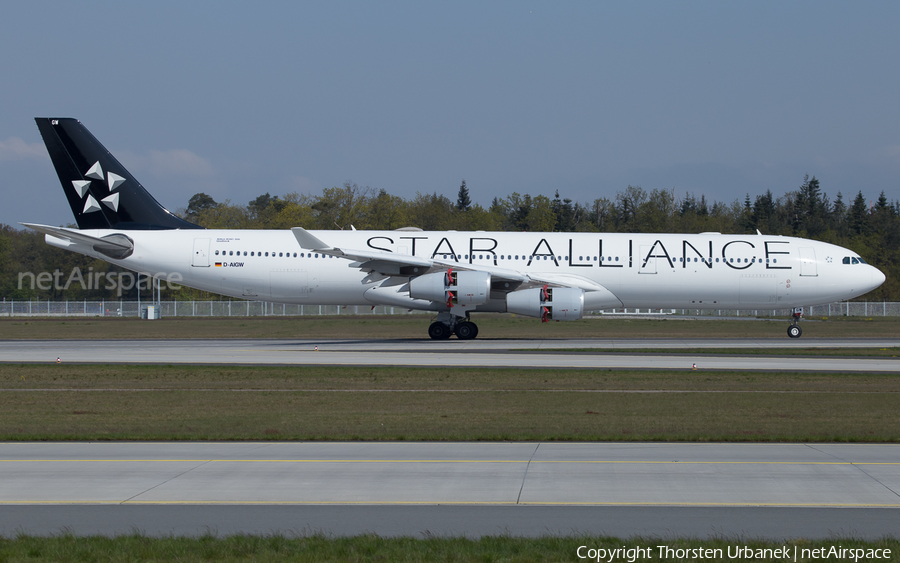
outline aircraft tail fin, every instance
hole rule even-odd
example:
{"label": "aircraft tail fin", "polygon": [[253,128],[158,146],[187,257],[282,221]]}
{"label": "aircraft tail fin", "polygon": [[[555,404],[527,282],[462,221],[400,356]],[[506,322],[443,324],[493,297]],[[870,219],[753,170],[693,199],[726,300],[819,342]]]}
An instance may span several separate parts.
{"label": "aircraft tail fin", "polygon": [[161,230],[168,229],[196,229],[200,227],[177,217],[157,202],[108,150],[75,118],[34,118],[37,124],[78,225],[79,229]]}

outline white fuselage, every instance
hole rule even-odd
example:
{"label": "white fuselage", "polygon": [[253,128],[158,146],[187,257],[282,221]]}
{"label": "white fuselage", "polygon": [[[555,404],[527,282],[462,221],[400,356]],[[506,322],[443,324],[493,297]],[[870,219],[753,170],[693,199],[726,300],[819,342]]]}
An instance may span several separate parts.
{"label": "white fuselage", "polygon": [[[461,232],[370,231],[310,231],[333,247],[415,256],[453,267],[513,272],[586,289],[585,310],[619,307],[712,309],[787,308],[851,299],[878,287],[884,280],[883,273],[859,260],[856,253],[831,244],[790,237],[755,235]],[[121,232],[134,240],[134,253],[121,260],[110,259],[87,246],[47,236],[49,244],[93,256],[137,272],[180,281],[183,285],[238,298],[302,304],[360,305],[385,304],[376,296],[381,285],[398,286],[398,279],[361,270],[360,263],[302,248],[290,230],[182,230],[136,231],[95,230],[82,232],[95,238]],[[492,302],[470,310],[505,311],[492,292]],[[442,304],[421,308],[411,299],[409,307],[442,310]],[[600,285],[610,294],[590,291]]]}

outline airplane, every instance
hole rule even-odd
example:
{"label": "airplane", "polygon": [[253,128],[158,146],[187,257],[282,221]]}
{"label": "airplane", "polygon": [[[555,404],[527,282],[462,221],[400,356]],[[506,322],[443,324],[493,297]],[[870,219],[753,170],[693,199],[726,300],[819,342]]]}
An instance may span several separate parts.
{"label": "airplane", "polygon": [[160,278],[176,274],[183,285],[236,298],[294,304],[393,306],[436,313],[427,333],[434,340],[476,338],[479,331],[470,314],[483,312],[512,313],[546,321],[575,321],[590,311],[625,308],[684,309],[792,309],[788,335],[796,339],[803,333],[798,323],[803,307],[851,299],[881,286],[886,276],[850,250],[819,241],[783,236],[702,233],[696,234],[426,231],[410,227],[390,231],[348,230],[334,231],[205,229],[178,217],[159,204],[76,118],[35,118],[79,229],[26,223],[22,225],[45,234],[45,243],[106,261],[132,271]]}

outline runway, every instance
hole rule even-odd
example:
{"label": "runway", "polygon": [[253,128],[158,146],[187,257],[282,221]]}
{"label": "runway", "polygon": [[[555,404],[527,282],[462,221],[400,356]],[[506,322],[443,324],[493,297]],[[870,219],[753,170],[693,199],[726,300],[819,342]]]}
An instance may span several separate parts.
{"label": "runway", "polygon": [[[809,339],[801,341],[785,339],[716,339],[503,340],[443,341],[419,340],[189,340],[133,340],[99,341],[94,340],[0,341],[0,363],[48,363],[57,361],[72,363],[284,365],[442,366],[467,367],[515,367],[605,369],[687,369],[696,363],[701,370],[784,371],[900,372],[899,358],[839,358],[820,356],[715,355],[695,353],[700,348],[740,348],[745,349],[788,348],[824,349],[847,348],[900,348],[900,339]],[[636,353],[628,350],[671,350],[671,353]],[[578,353],[570,350],[592,350],[596,353]]]}
{"label": "runway", "polygon": [[896,533],[900,518],[900,446],[844,444],[472,443],[0,443],[0,534],[9,536],[19,530],[49,534],[68,526],[74,533],[128,533],[134,528],[153,534],[198,534],[207,529],[229,532],[317,531],[341,536],[372,532],[388,535],[528,535],[588,533],[623,536],[654,535],[777,537],[876,537]]}

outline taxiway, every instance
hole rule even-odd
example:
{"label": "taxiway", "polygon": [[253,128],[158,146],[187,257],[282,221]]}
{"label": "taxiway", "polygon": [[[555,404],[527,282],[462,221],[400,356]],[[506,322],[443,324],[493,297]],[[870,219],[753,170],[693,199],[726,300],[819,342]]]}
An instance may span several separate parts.
{"label": "taxiway", "polygon": [[220,532],[318,531],[341,536],[369,532],[393,535],[573,534],[654,535],[785,537],[880,536],[896,532],[900,517],[900,446],[847,444],[465,443],[0,443],[0,533],[58,533],[64,526],[76,533],[127,533],[136,528],[152,534],[196,534],[212,528]]}

